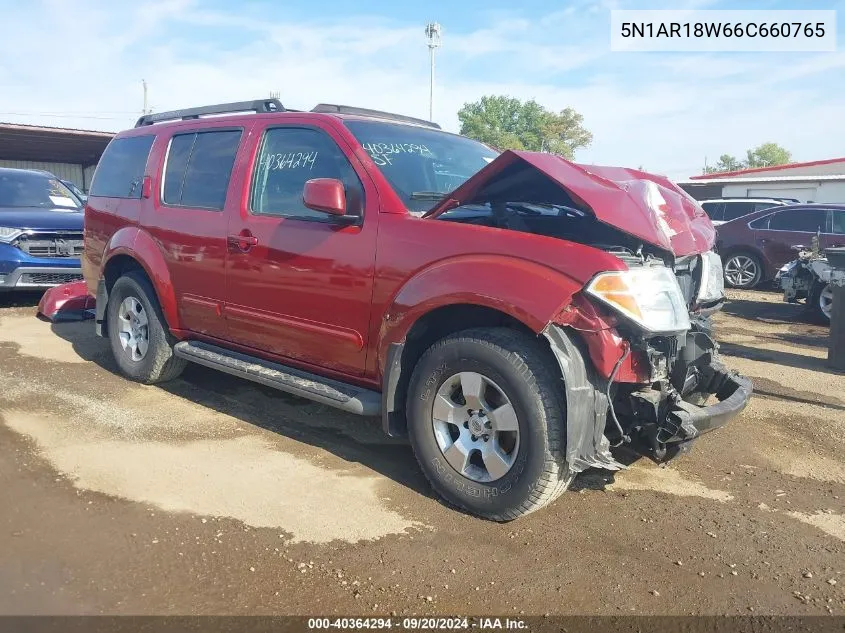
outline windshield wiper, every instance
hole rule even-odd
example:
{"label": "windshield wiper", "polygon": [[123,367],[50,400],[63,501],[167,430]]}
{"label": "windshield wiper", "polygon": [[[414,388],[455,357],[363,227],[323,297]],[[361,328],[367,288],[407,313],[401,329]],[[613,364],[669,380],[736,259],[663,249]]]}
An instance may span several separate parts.
{"label": "windshield wiper", "polygon": [[446,197],[446,193],[442,192],[432,191],[418,191],[410,193],[410,199],[417,200],[441,200]]}

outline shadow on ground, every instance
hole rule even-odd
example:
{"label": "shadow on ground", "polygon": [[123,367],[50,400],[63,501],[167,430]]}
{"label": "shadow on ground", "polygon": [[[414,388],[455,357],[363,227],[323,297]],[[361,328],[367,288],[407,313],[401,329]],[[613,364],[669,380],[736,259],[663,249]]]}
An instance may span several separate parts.
{"label": "shadow on ground", "polygon": [[803,323],[815,325],[827,325],[821,316],[809,309],[805,305],[782,302],[759,301],[751,299],[729,299],[724,306],[721,312],[751,321],[763,321],[773,323]]}
{"label": "shadow on ground", "polygon": [[[365,418],[349,414],[240,378],[190,363],[180,378],[156,386],[164,391],[231,417],[291,439],[325,450],[348,462],[357,462],[423,495],[434,496],[406,441],[388,437],[381,431],[381,418]],[[53,333],[72,344],[74,351],[81,357],[120,377],[107,339],[95,336],[93,320],[81,322],[51,324]]]}
{"label": "shadow on ground", "polygon": [[38,303],[43,295],[43,291],[4,291],[0,293],[0,308],[35,307]]}

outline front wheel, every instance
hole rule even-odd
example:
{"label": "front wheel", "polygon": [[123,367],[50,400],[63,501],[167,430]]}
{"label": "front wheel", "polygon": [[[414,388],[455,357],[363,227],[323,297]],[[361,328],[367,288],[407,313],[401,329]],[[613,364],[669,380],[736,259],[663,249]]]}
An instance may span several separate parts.
{"label": "front wheel", "polygon": [[762,280],[763,270],[760,259],[754,255],[747,253],[737,253],[730,256],[725,260],[724,267],[724,274],[725,284],[730,287],[740,289],[749,289],[753,288]]}
{"label": "front wheel", "polygon": [[815,283],[808,302],[813,310],[829,324],[832,318],[833,300],[833,288],[831,283],[825,284],[817,282]]}
{"label": "front wheel", "polygon": [[499,521],[512,520],[550,503],[566,489],[572,478],[564,458],[565,442],[565,410],[562,381],[554,359],[535,337],[505,328],[483,328],[456,333],[436,343],[422,356],[413,373],[409,387],[407,412],[410,441],[422,469],[435,491],[449,502],[482,517]]}

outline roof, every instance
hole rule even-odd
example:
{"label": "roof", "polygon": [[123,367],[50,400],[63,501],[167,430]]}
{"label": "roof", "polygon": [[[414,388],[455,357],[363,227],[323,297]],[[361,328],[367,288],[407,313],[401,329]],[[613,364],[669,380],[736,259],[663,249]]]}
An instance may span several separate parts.
{"label": "roof", "polygon": [[0,159],[76,163],[84,165],[92,165],[97,163],[105,148],[115,134],[111,132],[6,123],[0,123]]}
{"label": "roof", "polygon": [[754,183],[777,182],[812,182],[835,181],[845,181],[845,174],[840,175],[806,175],[784,176],[778,176],[718,177],[710,177],[713,175],[708,175],[699,179],[687,181],[679,181],[678,185],[702,185],[716,183],[716,184],[733,183]]}
{"label": "roof", "polygon": [[830,164],[840,162],[845,162],[845,157],[838,158],[819,160],[814,161],[790,163],[765,167],[751,168],[746,169],[691,176],[689,180],[699,180],[737,176],[759,172],[781,170],[800,167],[807,167]]}

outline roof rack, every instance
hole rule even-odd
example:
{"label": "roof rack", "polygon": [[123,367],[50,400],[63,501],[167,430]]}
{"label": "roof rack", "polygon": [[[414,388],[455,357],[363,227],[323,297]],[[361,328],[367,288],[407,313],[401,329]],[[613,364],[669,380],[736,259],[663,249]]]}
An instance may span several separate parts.
{"label": "roof rack", "polygon": [[411,123],[441,130],[441,126],[431,121],[403,115],[396,114],[365,108],[354,107],[334,104],[319,104],[310,111],[314,113],[331,113],[357,115],[380,118]]}
{"label": "roof rack", "polygon": [[201,116],[247,112],[263,113],[274,112],[282,112],[286,110],[279,99],[272,98],[260,100],[237,102],[177,110],[144,115],[140,117],[134,127],[150,125],[164,121],[197,119]]}

